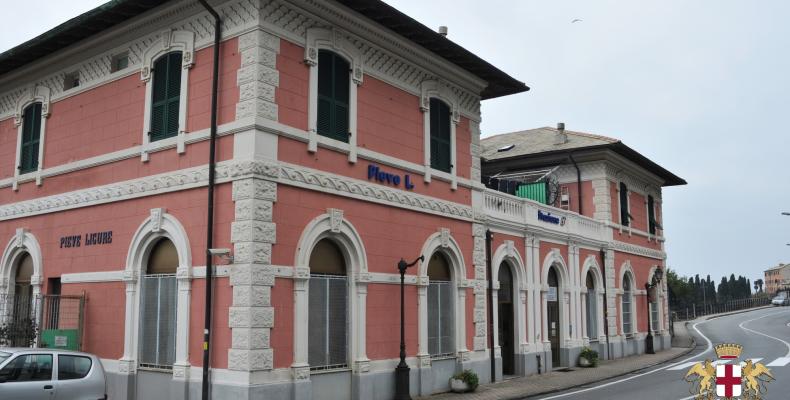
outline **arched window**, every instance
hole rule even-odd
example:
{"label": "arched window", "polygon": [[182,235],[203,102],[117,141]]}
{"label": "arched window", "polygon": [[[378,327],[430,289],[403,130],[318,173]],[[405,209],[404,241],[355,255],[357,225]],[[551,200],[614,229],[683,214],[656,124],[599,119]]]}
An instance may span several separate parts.
{"label": "arched window", "polygon": [[650,300],[650,315],[651,321],[650,326],[652,331],[656,332],[660,330],[660,326],[659,309],[660,305],[659,300],[659,287],[655,287],[650,290],[652,294],[649,293]]}
{"label": "arched window", "polygon": [[14,293],[12,318],[14,322],[22,322],[31,318],[32,314],[33,295],[31,283],[33,272],[33,262],[30,254],[26,253],[19,258],[16,267],[16,271],[14,281]]}
{"label": "arched window", "polygon": [[335,368],[345,368],[348,364],[348,290],[347,269],[345,259],[339,247],[329,239],[321,239],[312,250],[309,263],[310,271],[309,291],[308,332],[309,339],[308,352],[308,360],[311,370]]}
{"label": "arched window", "polygon": [[18,168],[20,173],[26,173],[38,170],[40,143],[42,108],[42,103],[37,102],[27,106],[23,111],[22,128],[19,163]]}
{"label": "arched window", "polygon": [[154,244],[151,249],[145,269],[141,278],[140,301],[139,363],[141,368],[172,369],[175,358],[176,342],[176,318],[177,290],[176,273],[179,263],[178,255],[175,245],[169,239],[163,238]]}
{"label": "arched window", "polygon": [[454,306],[452,284],[452,280],[449,263],[444,255],[438,252],[432,255],[429,261],[427,272],[429,280],[427,296],[428,314],[428,351],[431,356],[445,356],[454,354]]}
{"label": "arched window", "polygon": [[349,96],[350,64],[338,54],[328,50],[319,50],[318,63],[318,95],[317,134],[345,142],[349,142]]}
{"label": "arched window", "polygon": [[587,329],[587,337],[591,340],[597,340],[598,334],[597,319],[597,295],[595,287],[595,279],[592,271],[588,271],[586,279],[586,283],[587,293],[586,297]]}
{"label": "arched window", "polygon": [[179,120],[181,89],[182,52],[170,52],[156,60],[153,66],[153,84],[151,110],[150,141],[155,141],[176,136],[179,129]]}
{"label": "arched window", "polygon": [[621,299],[621,303],[623,326],[623,333],[628,336],[633,335],[633,328],[632,317],[633,313],[632,306],[633,308],[632,299],[632,284],[630,275],[626,274],[623,279],[623,294]]}
{"label": "arched window", "polygon": [[430,98],[430,152],[431,168],[450,173],[452,168],[451,162],[451,126],[450,107],[444,102],[436,98]]}

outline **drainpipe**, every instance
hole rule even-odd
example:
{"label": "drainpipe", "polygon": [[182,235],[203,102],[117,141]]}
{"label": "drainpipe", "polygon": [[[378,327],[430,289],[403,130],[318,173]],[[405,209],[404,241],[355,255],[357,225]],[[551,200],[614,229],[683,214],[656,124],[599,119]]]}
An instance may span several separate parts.
{"label": "drainpipe", "polygon": [[202,381],[202,400],[209,400],[210,337],[212,311],[212,297],[213,275],[212,255],[209,249],[213,248],[215,165],[217,126],[217,104],[219,61],[219,48],[221,37],[221,20],[219,14],[204,0],[198,0],[203,7],[211,14],[215,22],[214,31],[213,65],[210,126],[210,140],[208,174],[207,224],[206,229],[206,254],[205,303]]}
{"label": "drainpipe", "polygon": [[606,339],[607,355],[607,359],[611,359],[611,351],[609,338],[608,315],[608,292],[607,288],[606,267],[606,253],[604,249],[600,249],[600,254],[602,262],[602,272],[604,292],[604,315],[605,319],[604,330]]}
{"label": "drainpipe", "polygon": [[486,272],[488,283],[488,324],[490,353],[490,364],[491,382],[495,382],[495,360],[494,337],[493,308],[493,289],[492,266],[492,245],[493,235],[491,231],[487,229],[486,234]]}
{"label": "drainpipe", "polygon": [[582,216],[583,209],[582,186],[580,170],[573,156],[573,152],[572,151],[568,153],[569,158],[576,170],[577,174],[577,184],[578,206],[578,213]]}

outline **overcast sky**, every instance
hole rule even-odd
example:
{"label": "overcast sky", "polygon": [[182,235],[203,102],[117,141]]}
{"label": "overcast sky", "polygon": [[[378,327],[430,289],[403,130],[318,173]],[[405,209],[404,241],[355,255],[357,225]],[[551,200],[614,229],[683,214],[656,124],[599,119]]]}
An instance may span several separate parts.
{"label": "overcast sky", "polygon": [[[483,136],[565,122],[568,129],[615,137],[688,181],[689,185],[664,189],[664,225],[667,237],[668,265],[684,275],[709,274],[718,282],[723,274],[742,274],[753,280],[763,277],[762,270],[790,259],[790,217],[781,217],[781,211],[790,211],[790,170],[788,122],[790,100],[790,2],[779,0],[746,1],[706,0],[615,1],[387,0],[392,5],[431,28],[448,25],[450,38],[530,86],[530,92],[483,102]],[[9,3],[0,32],[0,50],[6,50],[104,2],[99,0],[44,0]]]}

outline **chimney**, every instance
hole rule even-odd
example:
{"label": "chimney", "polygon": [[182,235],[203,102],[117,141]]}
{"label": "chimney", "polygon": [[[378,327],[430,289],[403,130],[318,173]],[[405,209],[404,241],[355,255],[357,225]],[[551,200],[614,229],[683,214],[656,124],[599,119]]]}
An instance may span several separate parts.
{"label": "chimney", "polygon": [[568,138],[566,133],[565,132],[565,125],[563,122],[559,122],[558,124],[557,122],[557,133],[555,137],[555,141],[554,143],[555,145],[559,145],[564,144],[568,142]]}
{"label": "chimney", "polygon": [[446,26],[439,26],[438,33],[443,36],[446,37],[448,34],[448,27]]}

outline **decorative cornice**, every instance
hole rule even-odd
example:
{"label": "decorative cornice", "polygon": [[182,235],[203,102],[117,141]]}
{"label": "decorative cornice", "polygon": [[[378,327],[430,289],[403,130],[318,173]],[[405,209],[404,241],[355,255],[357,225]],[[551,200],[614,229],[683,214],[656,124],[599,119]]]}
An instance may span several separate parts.
{"label": "decorative cornice", "polygon": [[445,216],[458,219],[471,220],[473,216],[471,207],[422,195],[391,188],[333,174],[291,164],[281,163],[280,173],[278,181],[282,183],[358,199]]}
{"label": "decorative cornice", "polygon": [[663,260],[667,258],[667,256],[665,252],[627,243],[615,241],[610,243],[610,248],[616,251],[637,255],[660,260]]}
{"label": "decorative cornice", "polygon": [[[383,204],[465,220],[471,220],[472,214],[471,207],[418,194],[412,193],[312,169],[284,163],[280,164],[256,161],[225,161],[216,165],[216,183],[224,183],[239,179],[251,177],[274,180],[282,183]],[[0,220],[8,220],[61,211],[195,188],[207,185],[208,179],[208,169],[205,165],[116,183],[89,188],[8,204],[0,206]]]}
{"label": "decorative cornice", "polygon": [[[18,81],[24,85],[0,93],[0,120],[13,114],[14,105],[30,85],[48,87],[51,91],[53,102],[123,77],[133,73],[140,73],[143,65],[144,52],[155,42],[163,40],[163,34],[172,29],[193,32],[195,36],[195,50],[213,44],[213,20],[209,14],[203,10],[197,2],[183,0],[143,18],[135,23],[110,30],[110,34],[102,33],[80,44],[67,49],[63,56],[79,60],[76,65],[65,65],[55,73],[46,75],[32,81],[25,81],[24,77],[10,82]],[[226,1],[216,9],[223,17],[223,40],[233,37],[256,25],[259,16],[256,2],[245,0]],[[111,68],[113,56],[127,51],[130,66],[120,71],[112,72]],[[63,80],[66,72],[71,73],[78,72],[80,77],[80,86],[73,89],[63,90]],[[99,43],[112,42],[122,37],[135,37],[133,41],[119,42],[114,48],[95,54],[92,49]],[[60,57],[53,64],[61,64]],[[192,63],[185,59],[184,63]]]}

